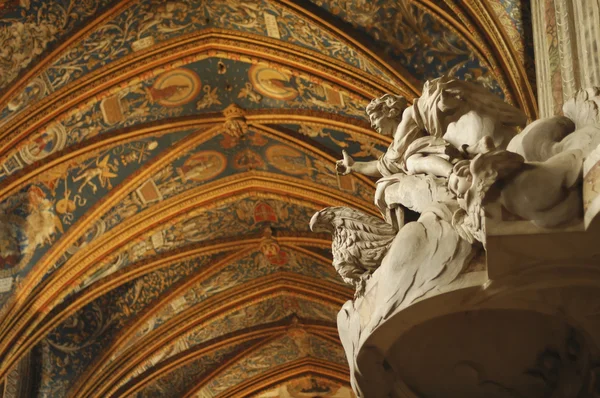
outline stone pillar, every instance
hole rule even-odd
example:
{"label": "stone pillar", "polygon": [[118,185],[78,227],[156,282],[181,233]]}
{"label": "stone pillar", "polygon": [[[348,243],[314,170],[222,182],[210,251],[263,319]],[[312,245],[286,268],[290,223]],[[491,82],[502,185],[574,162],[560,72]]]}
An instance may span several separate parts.
{"label": "stone pillar", "polygon": [[600,86],[600,54],[598,50],[598,44],[600,40],[600,0],[532,0],[532,16],[534,36],[534,43],[540,117],[548,117],[561,113],[562,104],[575,93],[578,89],[593,86]]}

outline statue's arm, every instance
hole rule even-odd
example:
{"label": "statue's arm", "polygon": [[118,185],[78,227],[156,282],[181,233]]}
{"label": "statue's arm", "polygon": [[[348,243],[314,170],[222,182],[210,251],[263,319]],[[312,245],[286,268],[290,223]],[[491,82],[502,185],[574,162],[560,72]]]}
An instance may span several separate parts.
{"label": "statue's arm", "polygon": [[411,174],[421,174],[432,175],[440,177],[448,177],[452,171],[452,164],[448,161],[440,157],[434,155],[432,156],[425,156],[418,154],[416,154],[409,157],[406,162],[407,171]]}
{"label": "statue's arm", "polygon": [[378,159],[373,161],[363,162],[355,162],[352,167],[352,171],[357,172],[364,175],[381,178],[382,176],[378,168]]}
{"label": "statue's arm", "polygon": [[356,172],[365,175],[375,177],[382,177],[378,167],[379,160],[365,162],[357,161],[356,162],[348,155],[346,151],[342,151],[343,159],[337,161],[336,166],[336,170],[338,174],[345,175],[349,174],[351,172]]}

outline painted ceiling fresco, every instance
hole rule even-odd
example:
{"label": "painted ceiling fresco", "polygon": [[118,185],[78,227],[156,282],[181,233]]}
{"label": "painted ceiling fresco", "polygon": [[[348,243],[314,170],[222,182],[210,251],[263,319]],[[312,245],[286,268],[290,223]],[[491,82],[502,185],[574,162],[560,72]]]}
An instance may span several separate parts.
{"label": "painted ceiling fresco", "polygon": [[336,398],[354,398],[352,390],[347,387],[332,381],[313,376],[304,376],[289,381],[281,385],[259,393],[253,396],[253,398],[305,398],[325,397]]}
{"label": "painted ceiling fresco", "polygon": [[34,397],[317,397],[352,398],[346,362],[335,325],[337,310],[353,295],[331,266],[330,237],[309,232],[311,214],[324,207],[349,205],[378,216],[372,201],[375,183],[365,176],[337,176],[334,166],[343,149],[358,161],[379,158],[391,141],[372,130],[364,109],[371,99],[388,92],[415,99],[425,80],[447,74],[482,83],[535,118],[535,85],[528,3],[517,0],[472,1],[469,7],[456,0],[439,2],[398,0],[355,1],[227,0],[0,0],[0,385],[25,358],[36,358],[20,382],[34,384]]}

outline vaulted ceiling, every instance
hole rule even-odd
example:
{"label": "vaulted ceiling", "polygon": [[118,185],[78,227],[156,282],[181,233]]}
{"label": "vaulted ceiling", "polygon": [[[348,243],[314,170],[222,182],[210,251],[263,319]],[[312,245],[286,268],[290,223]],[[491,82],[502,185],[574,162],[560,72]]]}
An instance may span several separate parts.
{"label": "vaulted ceiling", "polygon": [[26,389],[34,397],[316,397],[350,397],[348,370],[335,325],[337,311],[353,294],[331,267],[330,237],[309,232],[308,223],[312,213],[326,206],[350,206],[377,215],[372,199],[374,181],[361,176],[336,176],[334,165],[343,148],[357,160],[377,158],[391,141],[371,130],[364,108],[371,99],[387,92],[416,98],[424,81],[445,74],[479,82],[535,118],[535,81],[528,5],[518,0],[350,0],[346,1],[236,0],[0,0],[0,376],[5,397],[16,397]]}

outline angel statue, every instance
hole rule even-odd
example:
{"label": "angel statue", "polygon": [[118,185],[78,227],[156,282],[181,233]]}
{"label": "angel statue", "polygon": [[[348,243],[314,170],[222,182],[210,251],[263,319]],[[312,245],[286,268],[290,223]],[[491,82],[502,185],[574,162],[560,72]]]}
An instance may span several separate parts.
{"label": "angel statue", "polygon": [[[444,77],[425,82],[422,96],[406,108],[407,102],[403,97],[385,95],[372,101],[366,109],[373,128],[383,135],[393,135],[394,139],[385,154],[376,160],[365,162],[354,161],[344,150],[342,160],[337,161],[336,170],[343,175],[353,172],[379,178],[374,201],[388,221],[402,226],[402,211],[394,211],[401,205],[419,213],[431,203],[451,200],[454,195],[447,190],[446,183],[456,162],[497,148],[504,149],[516,133],[516,127],[525,125],[527,118],[523,112],[502,100],[480,85]],[[399,116],[401,107],[405,107],[401,117]]]}

